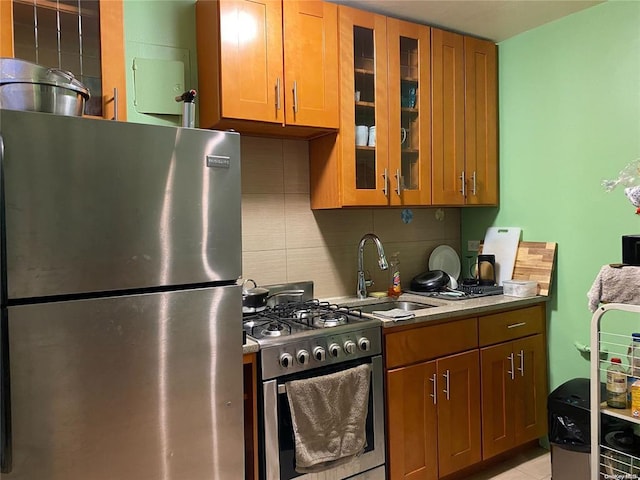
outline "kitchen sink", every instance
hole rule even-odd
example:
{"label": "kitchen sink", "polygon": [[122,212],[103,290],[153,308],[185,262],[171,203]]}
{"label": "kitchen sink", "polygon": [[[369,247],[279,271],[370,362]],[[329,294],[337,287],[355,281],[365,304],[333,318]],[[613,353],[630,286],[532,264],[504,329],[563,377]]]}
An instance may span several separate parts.
{"label": "kitchen sink", "polygon": [[371,313],[374,311],[386,311],[394,309],[398,309],[406,311],[411,311],[434,307],[434,305],[407,301],[399,301],[389,300],[389,301],[366,304],[352,306],[352,308],[361,310],[364,313]]}

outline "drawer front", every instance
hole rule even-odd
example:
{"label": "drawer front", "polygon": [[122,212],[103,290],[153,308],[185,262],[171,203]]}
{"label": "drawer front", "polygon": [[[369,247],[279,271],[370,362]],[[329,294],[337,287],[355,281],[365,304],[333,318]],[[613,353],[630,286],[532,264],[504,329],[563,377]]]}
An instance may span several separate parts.
{"label": "drawer front", "polygon": [[392,368],[412,364],[448,355],[478,347],[477,318],[463,319],[431,326],[426,326],[385,335],[385,349],[386,368]]}
{"label": "drawer front", "polygon": [[543,305],[537,305],[531,307],[505,312],[479,317],[479,340],[480,346],[485,346],[544,332],[545,318],[545,311]]}

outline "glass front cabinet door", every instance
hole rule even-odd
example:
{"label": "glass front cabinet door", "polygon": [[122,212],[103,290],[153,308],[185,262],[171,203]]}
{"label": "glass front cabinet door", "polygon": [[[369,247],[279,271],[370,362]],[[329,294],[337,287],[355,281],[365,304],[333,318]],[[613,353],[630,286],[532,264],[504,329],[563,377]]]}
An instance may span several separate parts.
{"label": "glass front cabinet door", "polygon": [[310,147],[312,208],[332,208],[356,206],[372,206],[431,205],[430,94],[430,27],[402,21],[340,5],[339,11],[340,73],[341,84],[340,107],[340,132],[338,136],[323,138],[312,141]]}
{"label": "glass front cabinet door", "polygon": [[387,29],[389,60],[388,80],[389,126],[389,167],[390,189],[389,199],[391,205],[430,205],[431,199],[430,94],[430,28],[425,26],[388,18]]}
{"label": "glass front cabinet door", "polygon": [[368,12],[339,6],[339,37],[341,49],[341,119],[342,199],[344,205],[385,205],[389,203],[388,132],[389,118],[387,97],[388,93],[386,27],[386,17]]}
{"label": "glass front cabinet door", "polygon": [[0,0],[0,56],[17,58],[51,68],[55,68],[70,72],[90,90],[91,97],[85,104],[84,115],[109,119],[126,120],[126,88],[123,25],[123,0]]}

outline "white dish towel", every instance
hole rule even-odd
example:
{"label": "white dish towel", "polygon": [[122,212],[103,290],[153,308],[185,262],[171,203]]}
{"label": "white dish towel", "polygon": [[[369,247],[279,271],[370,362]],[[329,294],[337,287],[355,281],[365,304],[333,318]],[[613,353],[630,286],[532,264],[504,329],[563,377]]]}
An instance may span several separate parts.
{"label": "white dish towel", "polygon": [[363,452],[366,445],[366,423],[370,385],[371,369],[369,363],[335,373],[307,379],[285,382],[291,414],[295,440],[295,449],[296,471],[301,473],[322,471],[350,461]]}

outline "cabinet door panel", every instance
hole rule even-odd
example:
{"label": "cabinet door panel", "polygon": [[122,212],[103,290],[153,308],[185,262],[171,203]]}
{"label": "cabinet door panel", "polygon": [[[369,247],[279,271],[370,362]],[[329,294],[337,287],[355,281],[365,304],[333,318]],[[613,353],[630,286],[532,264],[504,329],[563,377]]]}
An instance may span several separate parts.
{"label": "cabinet door panel", "polygon": [[493,43],[465,36],[464,41],[465,69],[465,169],[467,177],[467,204],[497,204],[497,90],[496,47]]}
{"label": "cabinet door panel", "polygon": [[464,43],[461,35],[432,28],[432,195],[432,204],[437,205],[455,205],[464,203],[461,177],[464,170],[465,153],[464,130],[465,121],[464,88]]}
{"label": "cabinet door panel", "polygon": [[389,122],[389,168],[391,179],[390,199],[392,205],[429,205],[431,201],[431,168],[430,75],[430,31],[429,27],[391,18],[387,18],[388,53],[389,57],[388,76],[389,81],[388,96],[390,117]]}
{"label": "cabinet door panel", "polygon": [[0,57],[14,57],[13,25],[13,1],[0,1]]}
{"label": "cabinet door panel", "polygon": [[[442,477],[481,461],[481,424],[480,401],[480,381],[479,352],[475,350],[437,360],[438,382],[439,386],[438,397],[438,434],[439,476]],[[448,375],[448,385],[445,376]]]}
{"label": "cabinet door panel", "polygon": [[432,361],[391,371],[387,375],[388,441],[390,479],[428,480],[437,479],[437,425],[436,404],[433,395],[435,391],[436,363]]}
{"label": "cabinet door panel", "polygon": [[512,342],[515,357],[516,369],[517,395],[515,400],[516,406],[515,427],[516,441],[517,445],[541,437],[547,433],[547,414],[546,409],[547,387],[547,379],[546,352],[543,335],[535,335]]}
{"label": "cabinet door panel", "polygon": [[515,362],[510,342],[490,347],[481,349],[482,407],[482,415],[483,459],[489,458],[507,450],[513,446],[514,442],[515,429],[513,420],[514,416],[514,381],[510,372],[514,372],[515,379]]}
{"label": "cabinet door panel", "polygon": [[[388,135],[387,66],[386,17],[339,5],[340,70],[340,106],[342,182],[342,206],[388,205],[389,200],[387,194],[389,186],[388,177]],[[364,144],[356,145],[355,131],[357,125],[369,127],[376,126],[375,145]],[[360,91],[360,100],[355,102],[355,90]]]}
{"label": "cabinet door panel", "polygon": [[[220,47],[222,102],[222,117],[284,123],[283,94],[284,89],[282,39],[282,9],[280,0],[220,0]],[[278,82],[280,86],[280,102],[276,99]]]}
{"label": "cabinet door panel", "polygon": [[[14,0],[1,0],[0,5],[0,57],[19,58],[41,64],[46,66],[70,71],[90,89],[91,99],[85,103],[85,115],[113,119],[126,120],[126,81],[124,67],[123,0],[101,0],[96,10],[93,2],[58,7],[56,2],[23,2],[14,6]],[[43,16],[53,25],[49,32],[53,39],[46,37]],[[60,60],[56,52],[59,47],[68,53]],[[84,53],[79,50],[80,33],[82,34]],[[33,34],[37,23],[41,35],[37,38]],[[14,21],[23,26],[14,31]],[[56,37],[56,32],[60,27],[61,37]],[[79,22],[83,26],[82,31],[77,30]],[[56,47],[57,41],[64,44]],[[80,13],[76,10],[80,5]],[[59,13],[54,13],[59,7]]]}
{"label": "cabinet door panel", "polygon": [[283,2],[284,34],[284,51],[286,124],[339,128],[338,68],[338,44],[337,5],[316,0],[308,1],[287,0]]}

